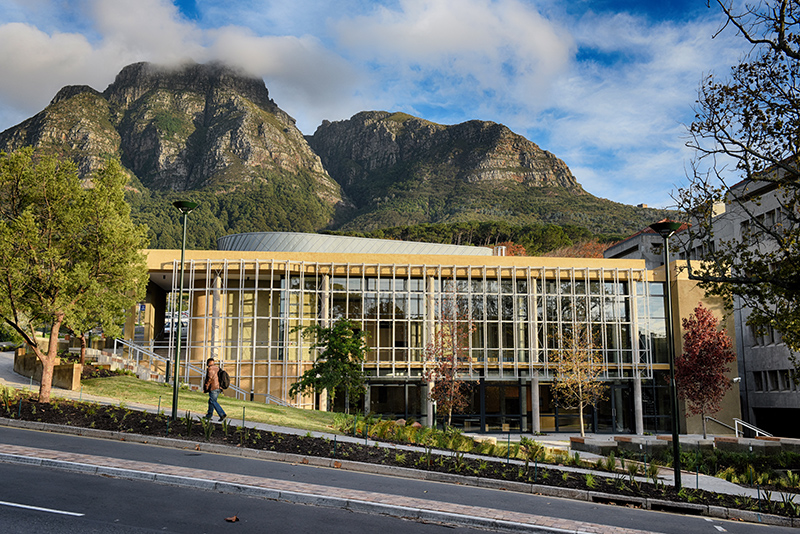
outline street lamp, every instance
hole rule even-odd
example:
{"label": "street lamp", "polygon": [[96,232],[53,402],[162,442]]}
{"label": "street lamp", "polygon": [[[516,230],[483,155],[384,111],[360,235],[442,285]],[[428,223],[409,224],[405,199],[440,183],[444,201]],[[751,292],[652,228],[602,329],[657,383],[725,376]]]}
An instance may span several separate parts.
{"label": "street lamp", "polygon": [[673,221],[664,220],[650,225],[650,228],[663,237],[663,248],[666,283],[665,284],[665,294],[667,306],[666,314],[667,344],[670,374],[670,396],[672,416],[672,429],[673,461],[675,486],[676,490],[681,488],[681,479],[680,472],[681,468],[678,426],[678,401],[675,374],[675,359],[673,335],[671,289],[669,257],[669,238],[681,227],[681,223]]}
{"label": "street lamp", "polygon": [[173,393],[172,412],[171,417],[173,421],[177,420],[178,390],[179,361],[180,357],[182,329],[182,304],[184,281],[184,261],[186,244],[187,222],[188,214],[199,204],[188,201],[177,201],[172,204],[182,213],[183,219],[183,235],[181,253],[180,280],[179,298],[178,302],[177,345],[175,356],[175,361],[173,371]]}

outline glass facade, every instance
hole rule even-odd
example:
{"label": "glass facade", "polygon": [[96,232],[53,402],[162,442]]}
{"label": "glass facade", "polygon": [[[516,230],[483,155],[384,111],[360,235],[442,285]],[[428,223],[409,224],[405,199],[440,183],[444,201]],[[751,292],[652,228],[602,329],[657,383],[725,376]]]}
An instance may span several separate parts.
{"label": "glass facade", "polygon": [[[369,349],[364,369],[371,385],[365,410],[386,415],[419,418],[426,416],[425,347],[444,320],[470,325],[468,355],[461,368],[462,377],[472,383],[473,395],[467,412],[453,416],[457,426],[493,431],[521,431],[531,427],[531,378],[538,378],[542,431],[577,429],[577,418],[569,409],[559,407],[548,388],[560,339],[582,327],[589,334],[591,347],[603,359],[601,378],[611,384],[609,399],[598,404],[591,425],[601,431],[623,431],[632,427],[631,379],[636,375],[648,380],[666,359],[663,284],[648,282],[645,269],[634,269],[497,266],[480,257],[480,265],[357,264],[267,260],[190,260],[186,265],[187,292],[191,305],[186,350],[181,356],[184,379],[191,384],[200,381],[193,364],[212,356],[223,361],[236,386],[256,400],[278,398],[300,407],[314,407],[315,398],[287,396],[290,387],[316,357],[296,328],[316,323],[329,324],[342,316],[358,323],[367,334]],[[659,394],[653,393],[653,409],[660,415]],[[179,262],[173,262],[173,280],[178,280]]]}

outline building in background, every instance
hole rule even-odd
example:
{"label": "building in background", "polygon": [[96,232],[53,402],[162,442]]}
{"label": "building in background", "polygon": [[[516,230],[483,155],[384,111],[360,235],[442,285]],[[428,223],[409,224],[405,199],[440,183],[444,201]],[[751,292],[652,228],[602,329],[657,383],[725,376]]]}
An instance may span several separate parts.
{"label": "building in background", "polygon": [[[730,319],[733,325],[731,336],[736,346],[741,411],[744,421],[775,435],[800,438],[800,429],[795,425],[787,425],[787,421],[794,421],[800,419],[800,389],[794,382],[794,367],[789,359],[791,352],[776,331],[768,330],[762,335],[758,335],[746,324],[750,311],[739,298],[735,298]],[[679,232],[672,238],[677,248],[670,253],[672,262],[700,261],[722,241],[752,242],[754,246],[763,247],[763,242],[758,238],[759,226],[773,227],[784,223],[784,209],[776,185],[771,182],[743,181],[731,188],[727,202],[714,205],[713,226],[713,242],[688,243],[686,233]],[[606,258],[644,259],[649,269],[664,265],[659,238],[652,230],[646,229],[611,247],[605,253]]]}
{"label": "building in background", "polygon": [[[800,420],[800,388],[794,384],[794,367],[789,358],[792,352],[781,340],[780,334],[769,329],[762,335],[758,335],[746,324],[750,311],[739,298],[735,298],[733,309],[733,318],[735,325],[739,372],[741,379],[741,408],[744,420],[777,436],[800,437],[800,427],[787,422]],[[763,181],[743,181],[731,188],[727,202],[716,205],[713,223],[714,243],[683,248],[679,255],[681,259],[700,260],[704,255],[703,247],[716,246],[722,241],[751,242],[753,247],[765,247],[758,235],[761,226],[769,228],[787,223],[779,191],[775,183]]]}
{"label": "building in background", "polygon": [[[364,370],[369,382],[363,410],[377,415],[413,419],[430,424],[433,411],[427,393],[425,348],[447,313],[472,326],[468,361],[463,362],[463,376],[472,386],[471,403],[465,413],[452,416],[454,425],[467,430],[490,432],[578,431],[577,410],[559,405],[550,388],[558,342],[563,332],[585,327],[604,363],[602,378],[609,386],[607,397],[591,412],[589,431],[615,433],[669,432],[670,424],[663,269],[648,269],[643,260],[578,259],[495,256],[492,249],[296,233],[255,233],[220,238],[218,251],[187,251],[184,294],[188,295],[189,318],[186,342],[182,344],[180,376],[185,383],[200,384],[203,362],[210,356],[222,362],[236,387],[226,392],[261,402],[282,402],[305,408],[319,407],[319,399],[288,395],[289,389],[316,358],[296,328],[316,323],[325,325],[343,316],[362,325],[370,347]],[[138,342],[171,358],[175,340],[163,331],[169,294],[178,291],[180,250],[149,250],[148,257],[151,279],[146,306],[144,338]],[[704,296],[685,276],[673,278],[674,317],[686,316]],[[738,417],[738,402],[727,402],[724,417]]]}

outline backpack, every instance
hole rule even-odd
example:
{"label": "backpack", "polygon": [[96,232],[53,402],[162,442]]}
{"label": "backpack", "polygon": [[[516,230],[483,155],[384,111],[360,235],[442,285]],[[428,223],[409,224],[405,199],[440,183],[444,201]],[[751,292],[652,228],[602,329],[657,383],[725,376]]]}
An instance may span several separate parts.
{"label": "backpack", "polygon": [[218,378],[219,384],[222,389],[227,389],[230,385],[230,377],[228,373],[224,369],[220,368],[218,371]]}

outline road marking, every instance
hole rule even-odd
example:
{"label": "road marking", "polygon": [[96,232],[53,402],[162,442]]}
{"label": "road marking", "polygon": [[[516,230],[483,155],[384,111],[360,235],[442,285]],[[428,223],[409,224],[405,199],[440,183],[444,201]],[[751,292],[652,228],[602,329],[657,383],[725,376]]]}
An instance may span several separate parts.
{"label": "road marking", "polygon": [[8,502],[4,501],[0,501],[0,505],[6,506],[26,509],[66,515],[80,517],[86,514],[53,509],[46,508],[15,503]]}
{"label": "road marking", "polygon": [[726,532],[726,531],[723,527],[718,525],[714,525],[714,526],[718,531],[722,532]]}

